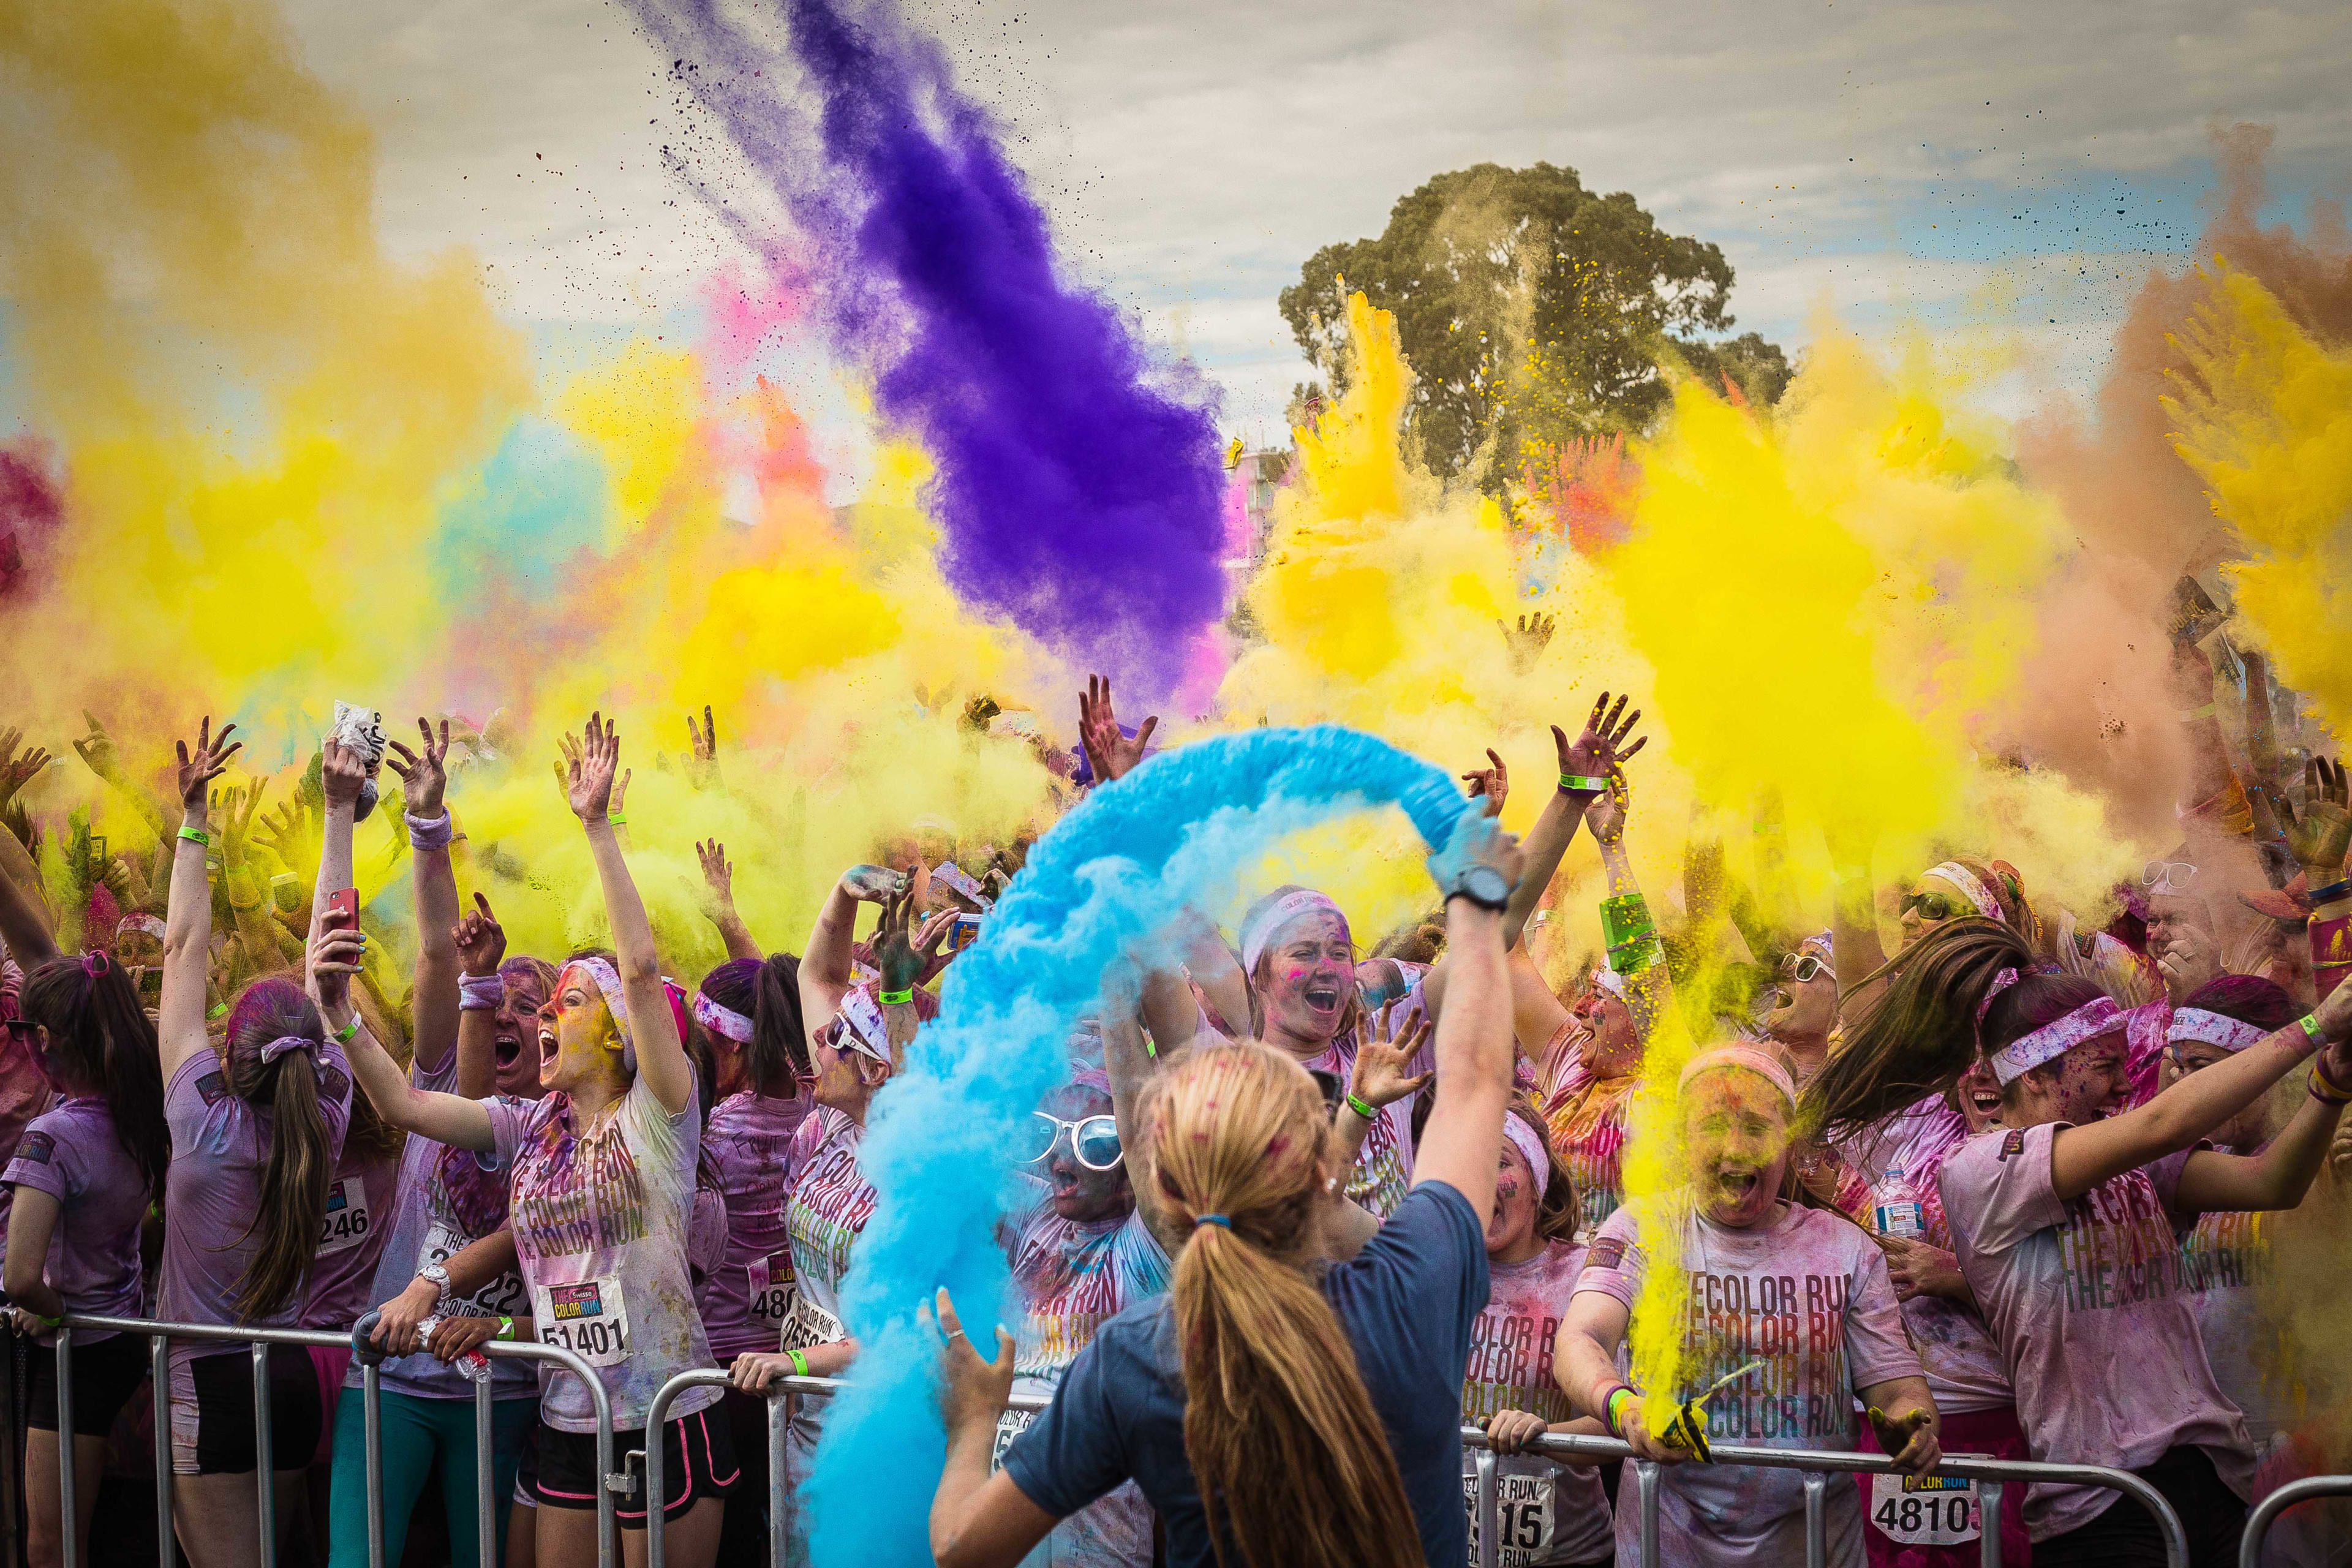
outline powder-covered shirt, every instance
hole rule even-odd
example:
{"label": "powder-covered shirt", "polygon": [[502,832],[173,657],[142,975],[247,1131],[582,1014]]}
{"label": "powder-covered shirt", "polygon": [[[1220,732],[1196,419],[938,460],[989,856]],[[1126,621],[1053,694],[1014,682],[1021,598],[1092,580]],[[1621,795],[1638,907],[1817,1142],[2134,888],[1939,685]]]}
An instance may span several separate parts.
{"label": "powder-covered shirt", "polygon": [[[1010,1264],[1024,1306],[1016,1338],[1014,1394],[1050,1397],[1068,1367],[1103,1323],[1129,1307],[1166,1292],[1172,1264],[1135,1210],[1119,1218],[1081,1223],[1055,1214],[1045,1184],[1024,1175],[1024,1203],[1011,1221]],[[1024,1561],[1024,1568],[1149,1568],[1152,1559],[1154,1515],[1140,1489],[1130,1480],[1060,1522]],[[1034,1413],[1008,1409],[1000,1419],[995,1452],[998,1460]]]}
{"label": "powder-covered shirt", "polygon": [[[1408,1095],[1379,1108],[1364,1137],[1355,1163],[1344,1184],[1344,1195],[1384,1221],[1392,1216],[1410,1186],[1412,1154],[1411,1122],[1414,1096]],[[1352,1028],[1339,1035],[1319,1052],[1300,1061],[1307,1069],[1335,1074],[1343,1086],[1351,1081],[1358,1047],[1358,1035]]]}
{"label": "powder-covered shirt", "polygon": [[706,1150],[698,1162],[695,1187],[691,1202],[688,1254],[689,1273],[698,1315],[704,1319],[707,1336],[709,1296],[724,1260],[729,1240],[729,1221],[719,1173]]}
{"label": "powder-covered shirt", "polygon": [[[1940,1176],[1941,1196],[1962,1268],[2011,1367],[2019,1419],[2036,1458],[2140,1469],[2176,1446],[2193,1445],[2207,1451],[2221,1480],[2242,1497],[2248,1494],[2253,1460],[2243,1417],[2221,1391],[2210,1368],[2190,1292],[2184,1284],[2172,1198],[2189,1152],[2180,1152],[2115,1177],[2073,1200],[2054,1192],[2053,1154],[2060,1122],[2020,1130],[1995,1129],[1970,1138],[1948,1158]],[[2090,1521],[2112,1503],[2114,1494],[2094,1488],[2035,1484],[2024,1506],[2030,1534],[2038,1542]]]}
{"label": "powder-covered shirt", "polygon": [[785,1221],[794,1172],[791,1161],[793,1135],[813,1110],[810,1099],[766,1097],[746,1090],[719,1101],[712,1110],[703,1133],[706,1156],[718,1171],[726,1212],[727,1242],[722,1259],[704,1289],[704,1321],[712,1351],[723,1364],[744,1352],[776,1352],[795,1295],[794,1274]]}
{"label": "powder-covered shirt", "polygon": [[[47,1249],[43,1276],[71,1313],[122,1317],[140,1317],[142,1302],[141,1227],[152,1195],[139,1166],[121,1142],[108,1102],[100,1097],[65,1099],[26,1126],[0,1182],[47,1193],[61,1208]],[[110,1337],[109,1332],[77,1330],[77,1344]],[[40,1337],[43,1345],[55,1342],[52,1334]]]}
{"label": "powder-covered shirt", "polygon": [[[386,1235],[367,1306],[381,1306],[406,1289],[427,1263],[442,1263],[500,1226],[506,1216],[502,1177],[482,1173],[471,1153],[412,1133],[405,1143],[389,1213],[371,1215]],[[408,1357],[388,1358],[380,1364],[381,1387],[414,1398],[471,1400],[475,1384],[460,1368],[421,1350]],[[443,1316],[530,1317],[530,1297],[518,1272],[510,1268],[470,1296],[443,1303]],[[535,1364],[515,1357],[492,1357],[491,1363],[494,1398],[536,1397],[539,1379]],[[495,1202],[486,1204],[488,1226],[469,1225],[453,1201],[445,1172],[457,1165],[460,1179],[499,1185]],[[436,1071],[412,1065],[411,1084],[427,1091],[454,1092],[457,1055],[453,1048]],[[355,1359],[344,1378],[347,1390],[362,1387],[362,1368]]]}
{"label": "powder-covered shirt", "polygon": [[[486,1101],[496,1143],[484,1166],[510,1172],[509,1215],[540,1341],[572,1350],[595,1368],[608,1395],[614,1430],[642,1428],[654,1394],[677,1372],[711,1364],[708,1344],[693,1299],[687,1261],[701,1115],[692,1092],[675,1114],[665,1109],[642,1073],[613,1109],[591,1127],[580,1127],[567,1094],[530,1101],[499,1095]],[[596,1429],[593,1403],[576,1377],[553,1375],[541,1364],[541,1419],[558,1430],[586,1433]],[[697,1387],[672,1401],[672,1420],[704,1408],[723,1396],[717,1387]]]}
{"label": "powder-covered shirt", "polygon": [[[209,1048],[194,1051],[173,1074],[163,1104],[173,1149],[165,1197],[166,1227],[156,1316],[163,1321],[281,1328],[295,1326],[306,1299],[299,1285],[277,1310],[258,1320],[243,1317],[235,1302],[263,1240],[262,1186],[274,1141],[274,1110],[236,1097],[220,1058]],[[353,1083],[341,1047],[328,1041],[315,1047],[315,1075],[331,1156],[339,1162],[350,1119]],[[236,1343],[174,1343],[176,1361],[247,1350]]]}
{"label": "powder-covered shirt", "polygon": [[[1553,1347],[1587,1249],[1554,1241],[1530,1259],[1507,1265],[1489,1256],[1489,1300],[1474,1327],[1462,1394],[1462,1424],[1475,1426],[1501,1410],[1520,1410],[1558,1425],[1576,1415],[1553,1377]],[[1565,1466],[1537,1455],[1510,1455],[1496,1458],[1501,1568],[1589,1563],[1606,1559],[1613,1550],[1613,1524],[1598,1468]],[[1476,1453],[1464,1450],[1464,1502],[1470,1521],[1472,1558],[1477,1555]]]}
{"label": "powder-covered shirt", "polygon": [[[784,1332],[784,1347],[801,1349],[849,1337],[839,1315],[841,1282],[848,1269],[852,1247],[874,1211],[877,1194],[864,1176],[856,1155],[865,1128],[838,1110],[821,1106],[804,1119],[795,1134],[790,1162],[798,1173],[785,1217],[797,1294]],[[805,1482],[829,1401],[797,1399],[787,1445],[788,1469],[796,1487]]]}
{"label": "powder-covered shirt", "polygon": [[1637,1078],[1632,1074],[1602,1079],[1591,1071],[1583,1054],[1565,1043],[1570,1026],[1565,1024],[1547,1047],[1541,1074],[1541,1100],[1552,1146],[1570,1176],[1582,1209],[1578,1238],[1588,1243],[1623,1200],[1622,1156],[1627,1135],[1627,1110]]}
{"label": "powder-covered shirt", "polygon": [[[9,1159],[23,1131],[57,1099],[53,1088],[33,1058],[30,1042],[0,1029],[0,1163]],[[13,1191],[0,1184],[0,1249],[4,1249]],[[0,1016],[18,1016],[14,997]],[[8,966],[17,973],[20,990],[23,972],[12,963]]]}
{"label": "powder-covered shirt", "polygon": [[2266,1450],[2281,1426],[2294,1415],[2290,1369],[2275,1348],[2279,1342],[2277,1325],[2263,1310],[2259,1295],[2273,1280],[2270,1215],[2254,1212],[2211,1212],[2201,1214],[2182,1246],[2181,1275],[2217,1385],[2243,1415],[2257,1453]]}
{"label": "powder-covered shirt", "polygon": [[[1767,1224],[1743,1230],[1722,1227],[1690,1206],[1686,1193],[1676,1195],[1673,1223],[1680,1226],[1680,1260],[1689,1289],[1676,1400],[1687,1400],[1754,1360],[1760,1368],[1713,1394],[1706,1405],[1709,1441],[1773,1447],[1852,1451],[1857,1447],[1855,1400],[1861,1389],[1897,1377],[1920,1375],[1880,1248],[1855,1226],[1828,1212],[1790,1205]],[[1685,1463],[1661,1469],[1659,1536],[1662,1562],[1777,1564],[1804,1561],[1804,1492],[1799,1471]],[[1633,1309],[1649,1263],[1644,1215],[1673,1211],[1639,1200],[1618,1210],[1601,1227],[1575,1285],[1578,1294],[1597,1290]],[[1826,1493],[1827,1562],[1858,1568],[1864,1559],[1859,1493],[1850,1485],[1832,1485]],[[1629,1507],[1617,1519],[1618,1555],[1629,1563],[1638,1556],[1639,1511]]]}
{"label": "powder-covered shirt", "polygon": [[[1968,1137],[1965,1120],[1939,1096],[1928,1097],[1845,1142],[1836,1151],[1857,1181],[1840,1191],[1840,1208],[1864,1229],[1876,1229],[1875,1198],[1889,1172],[1899,1169],[1919,1205],[1924,1240],[1945,1252],[1956,1252],[1937,1182],[1944,1162]],[[1920,1293],[1900,1306],[1938,1410],[1947,1414],[2008,1408],[2015,1403],[2006,1363],[1997,1339],[1978,1310],[1966,1302]]]}
{"label": "powder-covered shirt", "polygon": [[299,1322],[305,1328],[347,1330],[377,1301],[372,1294],[389,1233],[389,1219],[397,1205],[399,1180],[406,1140],[391,1154],[369,1157],[347,1142],[331,1182],[306,1302]]}

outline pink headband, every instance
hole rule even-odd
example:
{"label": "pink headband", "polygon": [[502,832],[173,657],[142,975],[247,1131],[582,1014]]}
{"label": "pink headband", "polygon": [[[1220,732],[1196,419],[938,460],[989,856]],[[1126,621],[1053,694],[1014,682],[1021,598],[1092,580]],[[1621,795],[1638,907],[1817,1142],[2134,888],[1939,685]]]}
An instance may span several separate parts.
{"label": "pink headband", "polygon": [[[632,1073],[635,1070],[636,1062],[632,1027],[626,1011],[621,981],[614,967],[605,959],[593,955],[571,960],[564,967],[566,972],[576,967],[587,972],[605,1002],[623,1044],[624,1067]],[[562,985],[562,975],[559,973],[558,989]]]}
{"label": "pink headband", "polygon": [[1536,1196],[1539,1200],[1549,1181],[1550,1161],[1543,1139],[1519,1113],[1512,1112],[1505,1116],[1504,1135],[1525,1159],[1534,1177]]}
{"label": "pink headband", "polygon": [[1261,956],[1279,931],[1298,917],[1326,911],[1339,917],[1344,930],[1346,918],[1334,900],[1319,891],[1301,889],[1283,895],[1244,926],[1241,935],[1242,963],[1245,973],[1254,972]]}
{"label": "pink headband", "polygon": [[754,1026],[751,1018],[715,1002],[705,993],[698,991],[691,999],[691,1016],[711,1032],[738,1044],[749,1043],[753,1037]]}
{"label": "pink headband", "polygon": [[2203,1009],[2181,1008],[2173,1012],[2167,1031],[2167,1042],[2192,1041],[2208,1044],[2234,1052],[2260,1041],[2271,1032],[2261,1026]]}
{"label": "pink headband", "polygon": [[2003,918],[1998,901],[1990,890],[1968,868],[1956,862],[1947,860],[1923,874],[1942,878],[1960,890],[1980,915],[1996,920]]}
{"label": "pink headband", "polygon": [[2004,1087],[2029,1070],[2059,1057],[2079,1045],[2125,1026],[2126,1014],[2111,997],[2102,995],[2062,1017],[2030,1033],[1992,1054],[1991,1060],[1997,1081]]}
{"label": "pink headband", "polygon": [[1678,1093],[1685,1091],[1698,1075],[1717,1068],[1738,1068],[1764,1078],[1777,1089],[1793,1108],[1797,1099],[1797,1089],[1786,1068],[1774,1057],[1752,1046],[1728,1044],[1713,1047],[1696,1055],[1682,1069],[1678,1083]]}

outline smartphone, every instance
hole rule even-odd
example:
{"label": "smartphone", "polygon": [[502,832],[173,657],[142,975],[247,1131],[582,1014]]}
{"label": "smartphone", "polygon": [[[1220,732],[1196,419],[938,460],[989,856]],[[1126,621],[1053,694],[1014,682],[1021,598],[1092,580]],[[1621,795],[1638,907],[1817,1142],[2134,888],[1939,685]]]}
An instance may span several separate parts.
{"label": "smartphone", "polygon": [[95,834],[89,836],[89,858],[93,864],[103,866],[108,858],[108,840],[106,837]]}
{"label": "smartphone", "polygon": [[328,931],[357,929],[358,899],[356,888],[338,890],[329,895],[321,928]]}

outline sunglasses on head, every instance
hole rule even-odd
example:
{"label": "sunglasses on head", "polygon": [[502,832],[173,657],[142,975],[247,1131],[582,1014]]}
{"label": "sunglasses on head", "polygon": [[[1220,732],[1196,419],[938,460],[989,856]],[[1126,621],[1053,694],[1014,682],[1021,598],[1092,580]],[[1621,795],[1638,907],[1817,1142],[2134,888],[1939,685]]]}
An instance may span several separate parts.
{"label": "sunglasses on head", "polygon": [[1901,901],[1898,914],[1906,914],[1916,910],[1925,921],[1942,921],[1965,912],[1972,912],[1972,906],[1964,906],[1962,900],[1941,893],[1930,891],[1907,894]]}
{"label": "sunglasses on head", "polygon": [[2186,888],[2197,876],[2199,868],[2192,863],[2155,860],[2146,863],[2143,871],[2143,885],[2151,888],[2168,884],[2174,888]]}
{"label": "sunglasses on head", "polygon": [[1028,1134],[1032,1152],[1025,1155],[1025,1163],[1041,1163],[1051,1155],[1066,1131],[1075,1157],[1081,1165],[1095,1172],[1107,1172],[1118,1166],[1122,1152],[1115,1118],[1103,1113],[1070,1121],[1040,1110],[1034,1112]]}
{"label": "sunglasses on head", "polygon": [[1781,964],[1782,971],[1798,983],[1809,983],[1831,970],[1830,963],[1817,955],[1809,953],[1785,955]]}
{"label": "sunglasses on head", "polygon": [[8,1036],[14,1039],[27,1041],[33,1038],[37,1024],[28,1018],[18,1016],[6,1019],[5,1025]]}

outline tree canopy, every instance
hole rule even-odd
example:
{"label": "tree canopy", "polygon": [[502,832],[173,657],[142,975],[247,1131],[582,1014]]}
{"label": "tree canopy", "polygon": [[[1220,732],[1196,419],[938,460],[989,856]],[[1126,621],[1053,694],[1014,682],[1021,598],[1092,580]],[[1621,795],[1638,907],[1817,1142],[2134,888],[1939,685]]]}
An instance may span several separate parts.
{"label": "tree canopy", "polygon": [[1714,382],[1726,377],[1757,404],[1776,400],[1790,375],[1783,351],[1755,333],[1712,342],[1734,324],[1727,305],[1734,272],[1716,244],[1664,232],[1627,192],[1602,195],[1585,189],[1574,170],[1543,163],[1516,170],[1487,163],[1437,175],[1396,203],[1380,237],[1323,247],[1277,301],[1300,346],[1335,378],[1343,377],[1344,295],[1354,289],[1395,316],[1403,354],[1416,374],[1412,414],[1424,461],[1441,474],[1456,474],[1486,447],[1497,478],[1547,443],[1644,427],[1669,395],[1661,365],[1674,360]]}

